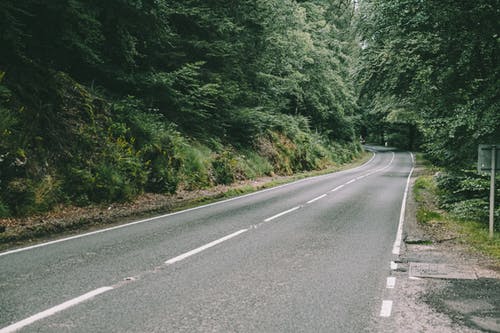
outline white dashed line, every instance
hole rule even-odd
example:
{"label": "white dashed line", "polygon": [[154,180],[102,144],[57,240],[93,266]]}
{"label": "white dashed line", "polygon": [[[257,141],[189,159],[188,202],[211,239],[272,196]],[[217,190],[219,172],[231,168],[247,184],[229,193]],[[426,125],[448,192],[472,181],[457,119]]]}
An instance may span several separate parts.
{"label": "white dashed line", "polygon": [[216,245],[235,237],[249,230],[250,229],[243,229],[236,232],[209,243],[195,249],[187,252],[181,255],[175,257],[166,261],[165,264],[169,265],[185,259],[191,256],[201,252]]}
{"label": "white dashed line", "polygon": [[393,301],[389,300],[383,300],[381,309],[380,314],[381,317],[388,317],[391,315],[392,309]]}
{"label": "white dashed line", "polygon": [[[321,175],[302,179],[270,188],[261,190],[243,195],[215,202],[199,206],[176,212],[161,215],[116,226],[81,234],[43,243],[7,251],[0,253],[0,257],[35,249],[64,242],[111,231],[157,220],[164,218],[182,214],[211,207],[253,196],[283,188],[300,183],[328,176],[330,175]],[[366,162],[354,168],[337,172],[341,174],[347,171],[351,172],[366,166],[370,164],[375,159],[376,153],[372,152],[372,157]]]}
{"label": "white dashed line", "polygon": [[86,301],[100,294],[104,293],[113,289],[113,287],[102,287],[70,300],[51,308],[27,318],[4,328],[0,329],[0,333],[7,333],[14,332],[37,321],[53,315],[64,310]]}
{"label": "white dashed line", "polygon": [[345,186],[346,185],[341,185],[339,186],[338,186],[335,188],[331,190],[330,191],[330,192],[334,192],[338,190],[339,190]]}
{"label": "white dashed line", "polygon": [[346,185],[356,182],[356,179],[352,179],[350,180],[344,184],[346,184]]}
{"label": "white dashed line", "polygon": [[[201,209],[206,207],[213,206],[266,192],[301,182],[306,180],[301,180],[295,182],[237,197],[193,208],[178,212],[167,214],[137,221],[113,227],[61,239],[26,247],[0,253],[0,256],[3,256],[63,242],[122,228],[180,214],[195,210]],[[41,312],[6,327],[0,329],[0,333],[7,333],[14,332],[43,319],[70,308],[104,293],[114,289],[113,287],[101,287]],[[243,229],[214,241],[180,255],[165,261],[165,264],[169,265],[178,262],[235,237],[250,230],[250,229]],[[297,206],[290,209],[263,220],[267,222],[272,220],[301,208],[301,206]],[[335,188],[331,192],[337,191],[346,185],[354,182],[358,179],[364,178],[366,176],[361,176]],[[308,204],[324,198],[328,195],[326,193],[307,202]],[[259,223],[252,226],[251,228],[259,228],[263,223]],[[363,165],[368,165],[375,157],[374,153],[370,160]],[[132,277],[124,279],[128,281],[132,281],[136,279]],[[312,177],[311,179],[318,177]]]}
{"label": "white dashed line", "polygon": [[386,283],[386,288],[391,289],[393,289],[395,286],[396,282],[396,278],[394,277],[388,277]]}
{"label": "white dashed line", "polygon": [[327,196],[327,194],[323,194],[323,195],[317,197],[307,202],[307,204],[309,204],[321,199]]}
{"label": "white dashed line", "polygon": [[273,220],[284,215],[299,209],[302,208],[299,206],[297,206],[292,208],[288,210],[287,210],[275,215],[264,220],[264,222],[268,222]]}
{"label": "white dashed line", "polygon": [[391,270],[397,270],[398,268],[398,264],[393,261],[391,261],[390,266]]}

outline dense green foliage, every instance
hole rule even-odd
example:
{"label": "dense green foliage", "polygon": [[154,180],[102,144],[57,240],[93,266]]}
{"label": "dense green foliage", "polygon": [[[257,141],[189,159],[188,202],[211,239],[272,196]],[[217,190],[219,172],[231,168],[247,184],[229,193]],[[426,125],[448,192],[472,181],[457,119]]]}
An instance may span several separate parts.
{"label": "dense green foliage", "polygon": [[477,143],[498,143],[500,139],[499,56],[500,8],[498,0],[461,1],[441,0],[437,1],[401,0],[392,1],[368,0],[362,2],[360,29],[363,38],[362,67],[359,72],[362,99],[367,116],[385,125],[395,123],[418,127],[423,137],[424,149],[433,161],[445,166],[459,168],[469,167],[477,159]]}
{"label": "dense green foliage", "polygon": [[[489,217],[489,200],[490,178],[487,176],[480,176],[472,172],[462,171],[460,172],[451,172],[439,174],[435,177],[438,189],[437,194],[439,198],[439,203],[441,207],[446,209],[460,219],[484,222],[488,221]],[[497,204],[494,214],[496,219],[500,218],[500,208]],[[500,202],[500,191],[496,191],[496,203]],[[500,223],[496,226],[500,231]]]}
{"label": "dense green foliage", "polygon": [[350,1],[242,0],[235,1],[203,0],[52,0],[3,0],[0,5],[0,216],[25,214],[47,209],[59,202],[84,204],[103,201],[128,200],[145,191],[173,193],[180,188],[193,189],[273,173],[287,174],[298,171],[316,169],[352,158],[361,148],[354,143],[356,96],[351,74],[358,47],[352,33],[353,7]]}
{"label": "dense green foliage", "polygon": [[335,162],[347,161],[359,152],[356,137],[411,149],[421,148],[434,163],[454,171],[438,180],[444,206],[457,212],[477,212],[474,218],[483,219],[486,189],[483,179],[470,172],[477,157],[477,143],[500,143],[499,80],[499,1],[495,0],[464,1],[376,0],[353,1],[347,0],[238,0],[234,1],[206,0],[52,0],[0,1],[0,216],[27,214],[49,209],[56,203],[87,203],[129,200],[143,192],[173,193],[181,189],[194,189],[272,174],[289,174],[303,170],[321,169]]}
{"label": "dense green foliage", "polygon": [[446,169],[437,179],[442,207],[452,211],[461,218],[482,221],[488,221],[488,193],[489,181],[474,170],[477,159],[477,148],[480,143],[500,144],[500,67],[499,63],[500,29],[500,4],[498,0],[459,1],[443,0],[422,1],[418,0],[364,0],[362,4],[359,17],[359,29],[362,40],[361,65],[358,71],[360,85],[360,100],[368,134],[379,140],[406,147],[415,148],[417,143],[422,143],[422,149],[433,162]]}

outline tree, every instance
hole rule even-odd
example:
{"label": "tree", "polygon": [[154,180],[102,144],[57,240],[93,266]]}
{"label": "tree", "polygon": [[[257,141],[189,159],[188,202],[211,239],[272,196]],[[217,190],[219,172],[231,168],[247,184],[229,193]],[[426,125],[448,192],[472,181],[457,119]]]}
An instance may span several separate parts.
{"label": "tree", "polygon": [[475,159],[477,143],[496,141],[500,136],[500,115],[498,111],[499,64],[498,60],[498,0],[484,0],[476,2],[398,0],[389,2],[376,0],[363,1],[359,21],[364,47],[362,54],[362,66],[358,74],[361,82],[361,101],[367,110],[376,111],[379,99],[385,106],[388,99],[394,107],[385,108],[383,120],[387,120],[395,110],[405,115],[406,121],[415,122],[422,133],[425,142],[424,146],[430,157],[442,164],[459,168],[469,166]]}

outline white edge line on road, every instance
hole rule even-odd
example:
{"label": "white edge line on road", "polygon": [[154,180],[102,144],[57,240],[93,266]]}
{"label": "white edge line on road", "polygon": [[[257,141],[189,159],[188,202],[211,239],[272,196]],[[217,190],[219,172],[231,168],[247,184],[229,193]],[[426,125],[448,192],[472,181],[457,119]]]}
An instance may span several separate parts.
{"label": "white edge line on road", "polygon": [[383,300],[381,309],[380,314],[381,317],[388,317],[391,315],[392,309],[393,301],[389,300]]}
{"label": "white edge line on road", "polygon": [[388,277],[386,283],[386,288],[391,289],[393,289],[395,287],[396,281],[396,277]]}
{"label": "white edge line on road", "polygon": [[373,161],[377,153],[372,152],[373,154],[370,160],[359,166],[354,168],[317,176],[302,179],[289,183],[266,189],[261,190],[240,196],[227,199],[183,210],[176,212],[161,215],[120,225],[77,235],[59,239],[30,246],[20,248],[0,253],[0,257],[37,248],[55,244],[67,241],[81,238],[118,229],[124,228],[135,225],[185,213],[233,201],[271,191],[296,184],[306,181],[328,176],[332,174],[337,174],[358,169],[367,165]]}
{"label": "white edge line on road", "polygon": [[399,221],[396,238],[393,247],[392,253],[395,255],[399,255],[401,246],[403,227],[405,217],[406,201],[408,193],[411,177],[414,170],[413,161],[413,155],[414,154],[410,153],[412,161],[412,167],[408,176],[405,189],[404,192],[401,208]]}
{"label": "white edge line on road", "polygon": [[299,209],[302,207],[298,206],[297,206],[290,209],[277,214],[264,220],[264,222],[268,222],[284,215]]}
{"label": "white edge line on road", "polygon": [[323,194],[323,195],[317,197],[313,199],[308,201],[307,204],[309,204],[321,199],[327,196],[327,194]]}
{"label": "white edge line on road", "polygon": [[113,289],[113,287],[102,287],[70,300],[51,308],[27,318],[4,328],[0,329],[0,333],[7,333],[14,332],[37,321],[53,315],[64,310],[86,301],[100,294],[104,293]]}
{"label": "white edge line on road", "polygon": [[236,232],[216,240],[195,249],[165,261],[165,264],[169,265],[178,262],[212,247],[221,243],[237,236],[243,233],[248,231],[250,229],[243,229]]}

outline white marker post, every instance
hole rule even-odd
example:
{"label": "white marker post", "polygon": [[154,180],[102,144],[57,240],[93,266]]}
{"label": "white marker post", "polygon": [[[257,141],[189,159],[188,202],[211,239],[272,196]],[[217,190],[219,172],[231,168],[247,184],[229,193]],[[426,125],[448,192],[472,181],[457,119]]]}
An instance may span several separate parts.
{"label": "white marker post", "polygon": [[486,171],[490,171],[490,189],[489,212],[489,238],[493,240],[494,232],[494,224],[495,202],[495,177],[496,171],[500,166],[497,160],[500,156],[500,154],[497,154],[497,150],[500,150],[500,145],[479,145],[478,164],[478,172]]}

